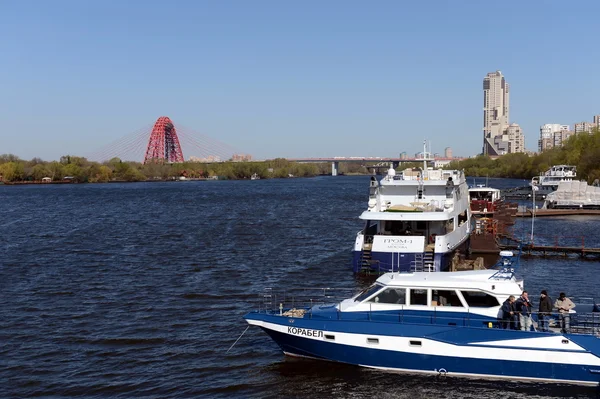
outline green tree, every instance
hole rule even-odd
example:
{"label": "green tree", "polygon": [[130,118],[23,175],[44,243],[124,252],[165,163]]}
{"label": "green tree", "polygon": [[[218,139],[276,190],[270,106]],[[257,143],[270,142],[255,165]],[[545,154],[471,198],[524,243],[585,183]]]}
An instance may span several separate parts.
{"label": "green tree", "polygon": [[89,174],[88,174],[90,182],[107,182],[111,180],[112,176],[112,170],[108,166],[104,165],[95,165],[89,169]]}
{"label": "green tree", "polygon": [[85,181],[87,180],[87,176],[83,173],[83,169],[78,165],[74,163],[68,163],[70,164],[66,164],[63,168],[63,172],[65,175],[65,177],[71,177],[75,178],[76,181],[81,182]]}
{"label": "green tree", "polygon": [[36,164],[32,169],[31,175],[35,181],[41,181],[44,177],[48,177],[52,174],[51,173],[48,167],[44,164],[39,163],[41,164]]}
{"label": "green tree", "polygon": [[0,165],[0,175],[2,175],[4,180],[10,182],[19,181],[23,180],[24,176],[24,167],[22,163],[18,162],[8,162]]}
{"label": "green tree", "polygon": [[53,181],[59,180],[63,180],[62,179],[65,175],[63,171],[63,166],[60,162],[52,161],[48,166],[48,168],[50,172],[50,177],[51,177]]}
{"label": "green tree", "polygon": [[0,164],[11,162],[16,162],[20,161],[20,158],[17,156],[13,154],[3,154],[1,155],[0,156]]}
{"label": "green tree", "polygon": [[130,167],[122,176],[124,181],[145,181],[146,177],[139,169],[134,167]]}

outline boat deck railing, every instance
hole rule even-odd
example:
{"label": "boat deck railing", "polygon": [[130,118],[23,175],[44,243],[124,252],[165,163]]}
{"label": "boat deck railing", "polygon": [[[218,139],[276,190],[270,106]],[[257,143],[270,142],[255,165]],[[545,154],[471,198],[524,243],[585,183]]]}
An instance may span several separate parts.
{"label": "boat deck railing", "polygon": [[[496,317],[471,312],[469,308],[461,308],[460,315],[433,307],[427,310],[423,310],[402,306],[396,309],[386,311],[378,309],[372,309],[357,311],[345,311],[341,302],[348,297],[346,289],[323,288],[319,289],[296,290],[278,293],[270,289],[265,289],[261,295],[257,312],[287,318],[303,318],[319,320],[374,322],[422,325],[430,325],[477,328],[502,328],[504,322]],[[577,305],[583,312],[569,313],[570,321],[570,328],[569,333],[600,336],[600,307],[592,302],[586,304],[584,297],[576,301]],[[563,316],[556,311],[546,315],[550,332],[561,333],[561,324]],[[531,315],[534,331],[540,331],[538,314],[534,311]],[[518,313],[512,320],[508,321],[509,328],[517,323]],[[448,308],[442,306],[438,308]]]}
{"label": "boat deck railing", "polygon": [[288,309],[293,308],[309,308],[315,305],[321,305],[341,302],[341,301],[357,294],[356,290],[341,288],[322,287],[324,288],[294,289],[283,291],[277,291],[270,288],[265,288],[259,295],[259,312],[263,312],[278,311],[282,308]]}

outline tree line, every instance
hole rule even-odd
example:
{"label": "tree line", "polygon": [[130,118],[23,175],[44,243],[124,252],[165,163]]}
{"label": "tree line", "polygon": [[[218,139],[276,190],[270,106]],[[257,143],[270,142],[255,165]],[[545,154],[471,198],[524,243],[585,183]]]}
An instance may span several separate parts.
{"label": "tree line", "polygon": [[563,164],[577,166],[577,177],[582,180],[587,180],[590,184],[596,179],[600,179],[600,130],[596,129],[590,134],[582,133],[572,136],[560,147],[554,148],[531,156],[524,153],[516,153],[503,155],[494,160],[487,156],[482,155],[460,161],[451,162],[446,169],[463,169],[467,176],[487,177],[500,177],[530,179],[535,176],[542,174],[552,166]]}
{"label": "tree line", "polygon": [[[123,161],[117,157],[102,163],[90,161],[83,157],[67,155],[61,157],[59,161],[44,161],[38,158],[26,161],[12,154],[0,155],[0,180],[7,182],[39,182],[46,177],[55,182],[69,180],[81,183],[90,182],[168,180],[174,180],[182,177],[193,178],[248,179],[255,175],[262,179],[269,178],[308,177],[326,174],[330,174],[332,166],[328,163],[299,163],[280,158],[259,162],[231,162],[209,163],[187,162],[174,164],[156,163],[151,162],[144,164],[137,162]],[[363,165],[347,163],[340,166],[340,173],[359,174],[367,174],[367,170]]]}
{"label": "tree line", "polygon": [[[33,182],[48,178],[53,181],[63,181],[66,177],[77,182],[142,181],[155,180],[172,180],[182,177],[195,178],[248,179],[254,174],[262,178],[308,177],[331,174],[331,164],[326,162],[320,163],[299,163],[280,158],[259,162],[234,162],[206,163],[188,162],[173,164],[132,162],[115,158],[101,163],[87,160],[83,157],[67,155],[63,156],[57,161],[45,161],[39,158],[24,160],[13,154],[0,155],[0,180],[7,182]],[[529,179],[542,173],[554,165],[564,164],[577,166],[578,177],[591,183],[596,179],[600,179],[600,130],[596,129],[590,134],[578,134],[571,137],[562,146],[534,155],[522,153],[507,154],[494,159],[482,155],[460,161],[455,161],[446,166],[447,169],[463,169],[468,176],[486,177],[500,177]],[[369,174],[365,164],[341,162],[339,166],[339,174]],[[410,167],[411,163],[401,167]]]}

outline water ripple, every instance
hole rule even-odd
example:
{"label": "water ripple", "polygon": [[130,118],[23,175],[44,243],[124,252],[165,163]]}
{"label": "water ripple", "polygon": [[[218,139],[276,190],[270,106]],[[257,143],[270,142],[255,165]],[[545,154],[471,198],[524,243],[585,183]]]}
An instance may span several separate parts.
{"label": "water ripple", "polygon": [[[279,289],[329,287],[352,292],[370,283],[372,278],[354,278],[350,272],[350,248],[361,223],[357,217],[365,207],[369,177],[318,178],[225,182],[152,183],[0,187],[3,212],[0,229],[0,397],[172,398],[289,397],[403,398],[422,397],[450,398],[561,397],[588,397],[594,393],[580,388],[432,378],[384,373],[346,365],[284,358],[277,346],[260,330],[251,328],[228,354],[227,350],[247,327],[241,316],[259,306],[259,294],[266,286]],[[577,259],[532,259],[522,262],[529,289],[567,290],[582,296],[594,296],[599,282],[595,278],[598,264]],[[595,219],[538,220],[539,231],[586,235],[590,243],[600,242]],[[519,221],[525,231],[528,221]]]}

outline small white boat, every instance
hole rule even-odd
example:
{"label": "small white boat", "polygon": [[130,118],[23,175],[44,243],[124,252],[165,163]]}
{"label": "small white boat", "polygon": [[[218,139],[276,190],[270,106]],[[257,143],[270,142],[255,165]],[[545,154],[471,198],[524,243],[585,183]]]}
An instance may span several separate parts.
{"label": "small white boat", "polygon": [[531,197],[533,189],[535,189],[535,195],[539,200],[543,200],[548,194],[557,190],[559,183],[564,182],[569,182],[574,180],[576,176],[576,166],[568,165],[554,165],[542,175],[533,178],[531,183],[527,186],[525,186],[504,190],[502,194],[505,198],[516,198],[518,199]]}
{"label": "small white boat", "polygon": [[476,187],[469,188],[469,202],[471,211],[474,216],[493,216],[499,201],[501,201],[501,190],[495,188],[487,187],[483,185],[479,185]]}

